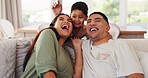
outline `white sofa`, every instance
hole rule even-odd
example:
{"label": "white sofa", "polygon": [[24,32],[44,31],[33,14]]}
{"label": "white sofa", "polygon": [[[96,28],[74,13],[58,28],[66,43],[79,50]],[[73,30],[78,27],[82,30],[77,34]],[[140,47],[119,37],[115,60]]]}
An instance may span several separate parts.
{"label": "white sofa", "polygon": [[[28,39],[23,38],[25,39],[16,39],[16,42],[14,39],[13,43],[17,42],[16,43],[17,45],[7,46],[7,47],[3,49],[1,48],[2,46],[5,47],[2,45],[0,45],[0,52],[1,52],[7,48],[9,49],[10,47],[10,49],[13,48],[12,50],[13,51],[14,49],[16,53],[12,53],[14,54],[8,57],[4,57],[4,55],[3,55],[4,53],[0,53],[0,57],[2,57],[4,58],[1,58],[0,65],[0,69],[4,69],[0,71],[0,78],[19,78],[23,71],[22,70],[24,57],[25,57],[28,47],[31,44],[29,43],[33,40],[26,38]],[[147,63],[148,55],[148,39],[120,39],[126,41],[133,46],[133,47],[137,53],[138,56],[143,68],[145,74],[145,78],[148,78],[148,61]],[[16,57],[16,61],[13,59],[13,60],[14,61],[10,62],[7,61],[8,60],[12,60],[15,56]],[[3,66],[7,67],[5,66],[10,65],[12,65],[8,67],[11,67],[6,69],[2,67],[5,67]],[[12,71],[7,71],[9,70],[14,70]],[[15,46],[16,48],[15,50],[14,48]],[[6,71],[5,73],[2,71]],[[0,42],[1,44],[1,39]],[[11,42],[12,44],[12,39]],[[11,52],[10,50],[9,52]],[[14,71],[15,70],[17,71]]]}
{"label": "white sofa", "polygon": [[15,62],[16,56],[16,40],[15,39],[11,39],[7,40],[9,39],[4,39],[0,38],[0,78],[15,78],[15,68],[16,60]]}
{"label": "white sofa", "polygon": [[27,52],[32,41],[32,38],[19,38],[18,40],[17,38],[16,49],[16,68],[15,66],[16,73],[16,77],[14,78],[20,78],[21,75],[23,71],[22,68],[23,70],[23,64],[25,56]]}
{"label": "white sofa", "polygon": [[18,39],[14,38],[12,39],[0,38],[0,78],[19,78],[23,71],[22,72],[23,62],[24,58],[27,52],[28,47],[29,49],[30,42],[33,40],[30,38],[16,38]]}

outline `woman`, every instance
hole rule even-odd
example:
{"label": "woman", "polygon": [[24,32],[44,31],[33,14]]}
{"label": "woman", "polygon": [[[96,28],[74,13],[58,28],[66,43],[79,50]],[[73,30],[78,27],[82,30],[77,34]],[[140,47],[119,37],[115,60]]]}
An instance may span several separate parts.
{"label": "woman", "polygon": [[52,22],[50,27],[43,30],[39,32],[29,50],[26,56],[24,64],[25,70],[21,76],[21,78],[57,78],[73,78],[73,75],[76,75],[77,73],[76,69],[73,70],[73,64],[68,53],[64,48],[63,46],[64,44],[69,38],[72,31],[73,25],[71,20],[69,16],[61,13],[62,14],[57,15],[53,21]]}

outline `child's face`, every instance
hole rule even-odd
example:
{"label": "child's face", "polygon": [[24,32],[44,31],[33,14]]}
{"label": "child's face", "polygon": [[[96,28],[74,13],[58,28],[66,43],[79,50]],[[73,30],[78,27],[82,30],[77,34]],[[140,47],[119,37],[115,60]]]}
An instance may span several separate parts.
{"label": "child's face", "polygon": [[80,10],[73,10],[71,14],[71,18],[73,22],[74,26],[78,28],[84,26],[84,22],[87,18],[87,16]]}

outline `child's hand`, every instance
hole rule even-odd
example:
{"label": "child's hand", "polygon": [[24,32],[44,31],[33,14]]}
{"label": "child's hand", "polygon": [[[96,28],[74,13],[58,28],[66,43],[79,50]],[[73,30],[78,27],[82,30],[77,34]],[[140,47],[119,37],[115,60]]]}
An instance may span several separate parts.
{"label": "child's hand", "polygon": [[80,48],[81,48],[82,44],[82,39],[81,39],[77,37],[73,38],[72,37],[72,42],[73,44],[75,49]]}
{"label": "child's hand", "polygon": [[58,3],[55,2],[54,4],[53,2],[52,9],[53,12],[56,16],[62,12],[62,5],[59,0],[58,1]]}

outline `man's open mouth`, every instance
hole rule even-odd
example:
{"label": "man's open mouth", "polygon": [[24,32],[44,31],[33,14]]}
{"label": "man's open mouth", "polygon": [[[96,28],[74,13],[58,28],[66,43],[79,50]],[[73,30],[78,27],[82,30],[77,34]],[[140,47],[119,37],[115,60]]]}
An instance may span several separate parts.
{"label": "man's open mouth", "polygon": [[92,31],[90,32],[95,31],[100,30],[97,28],[92,27],[94,28],[90,28],[89,31]]}

